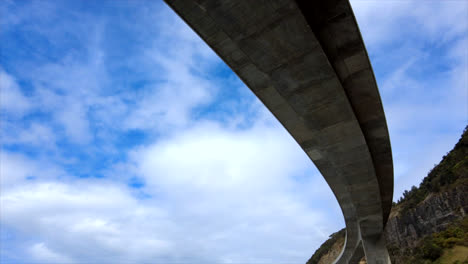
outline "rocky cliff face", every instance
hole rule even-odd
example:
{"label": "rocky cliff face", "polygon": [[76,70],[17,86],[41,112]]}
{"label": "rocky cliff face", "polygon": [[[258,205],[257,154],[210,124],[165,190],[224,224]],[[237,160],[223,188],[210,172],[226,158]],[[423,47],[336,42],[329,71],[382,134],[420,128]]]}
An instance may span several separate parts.
{"label": "rocky cliff face", "polygon": [[446,230],[448,226],[457,221],[465,218],[468,211],[468,184],[462,184],[447,191],[436,194],[431,194],[423,201],[414,208],[410,209],[403,213],[398,211],[398,206],[393,210],[391,214],[385,230],[385,235],[389,251],[393,264],[407,263],[408,257],[417,254],[414,252],[421,244],[421,240],[429,235]]}
{"label": "rocky cliff face", "polygon": [[[385,232],[385,237],[393,264],[410,263],[414,264],[425,263],[447,263],[443,255],[456,246],[458,250],[462,250],[461,256],[468,254],[468,126],[459,141],[449,153],[443,157],[441,162],[429,172],[418,187],[413,186],[410,191],[405,191],[399,201],[392,208]],[[339,255],[344,239],[344,232],[340,231],[334,234],[316,251],[306,264],[325,263],[331,263]],[[461,263],[468,263],[468,257],[454,258]],[[449,263],[457,263],[451,258]]]}
{"label": "rocky cliff face", "polygon": [[[455,187],[437,194],[431,194],[417,206],[404,212],[401,212],[401,207],[397,206],[393,208],[385,230],[385,235],[393,264],[400,264],[408,262],[408,256],[414,255],[413,250],[420,246],[421,239],[427,236],[444,230],[450,225],[458,220],[465,218],[468,211],[468,184],[462,184]],[[344,232],[335,234],[336,240],[327,252],[323,254],[317,263],[320,264],[328,264],[334,261],[341,251],[344,241]],[[365,264],[365,261],[360,262]]]}
{"label": "rocky cliff face", "polygon": [[456,221],[463,219],[468,211],[468,185],[460,185],[448,191],[429,195],[426,199],[413,209],[410,209],[403,213],[393,210],[386,227],[385,236],[389,247],[397,247],[406,249],[416,247],[419,240],[427,235],[445,230],[447,226]]}

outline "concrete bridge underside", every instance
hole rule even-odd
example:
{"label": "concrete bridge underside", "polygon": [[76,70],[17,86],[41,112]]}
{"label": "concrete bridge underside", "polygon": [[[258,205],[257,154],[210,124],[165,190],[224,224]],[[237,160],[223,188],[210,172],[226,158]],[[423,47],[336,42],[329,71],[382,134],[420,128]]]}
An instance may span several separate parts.
{"label": "concrete bridge underside", "polygon": [[368,263],[390,263],[386,247],[382,235],[391,208],[393,192],[393,169],[390,143],[382,104],[368,56],[353,13],[348,0],[325,0],[321,1],[293,0],[165,0],[168,4],[235,72],[285,127],[318,168],[336,196],[344,215],[346,227],[346,240],[342,253],[335,263],[356,263],[365,255]]}

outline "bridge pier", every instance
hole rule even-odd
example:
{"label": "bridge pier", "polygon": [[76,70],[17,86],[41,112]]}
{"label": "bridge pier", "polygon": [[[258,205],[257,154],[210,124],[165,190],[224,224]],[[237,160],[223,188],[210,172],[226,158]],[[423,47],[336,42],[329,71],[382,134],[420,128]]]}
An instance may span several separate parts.
{"label": "bridge pier", "polygon": [[367,263],[370,264],[391,264],[390,258],[388,252],[385,241],[382,234],[381,236],[374,237],[370,237],[362,238],[362,242]]}
{"label": "bridge pier", "polygon": [[[347,241],[345,241],[345,247],[342,252],[340,256],[335,260],[334,264],[356,264],[360,263],[361,259],[365,257],[367,264],[391,264],[385,241],[382,235],[378,235],[363,237],[359,233],[357,238],[353,239],[353,236],[349,237],[351,241],[357,241],[357,243],[350,243]],[[354,244],[354,249],[347,249],[346,247],[353,247]],[[353,230],[353,228],[348,228],[348,230]],[[348,233],[346,239],[348,240]]]}
{"label": "bridge pier", "polygon": [[354,252],[350,260],[347,264],[358,264],[365,255],[364,252],[362,244],[362,241],[360,241],[358,246]]}

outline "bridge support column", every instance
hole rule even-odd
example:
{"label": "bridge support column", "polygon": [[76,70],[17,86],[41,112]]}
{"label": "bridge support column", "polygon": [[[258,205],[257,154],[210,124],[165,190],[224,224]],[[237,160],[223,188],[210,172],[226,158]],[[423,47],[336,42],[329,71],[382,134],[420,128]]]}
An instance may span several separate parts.
{"label": "bridge support column", "polygon": [[365,254],[363,250],[362,241],[359,244],[359,245],[354,252],[349,262],[349,264],[359,264],[360,260],[365,256]]}
{"label": "bridge support column", "polygon": [[367,263],[370,264],[391,264],[390,258],[387,250],[385,241],[384,240],[383,235],[381,235],[377,237],[370,237],[362,238],[362,242]]}

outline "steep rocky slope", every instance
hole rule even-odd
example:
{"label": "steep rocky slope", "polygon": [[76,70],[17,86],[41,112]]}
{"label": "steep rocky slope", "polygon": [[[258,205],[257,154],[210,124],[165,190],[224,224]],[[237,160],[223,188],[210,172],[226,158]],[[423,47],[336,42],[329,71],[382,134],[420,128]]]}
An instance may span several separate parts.
{"label": "steep rocky slope", "polygon": [[413,248],[417,246],[419,240],[425,236],[445,230],[449,225],[457,220],[463,219],[468,211],[468,185],[462,184],[444,192],[436,194],[431,194],[423,201],[414,208],[407,210],[404,214],[395,210],[389,219],[385,234],[388,245],[400,248]]}
{"label": "steep rocky slope", "polygon": [[438,194],[430,194],[426,199],[416,206],[403,213],[397,211],[392,214],[390,218],[385,231],[385,235],[393,264],[406,263],[444,263],[437,260],[449,249],[458,246],[466,253],[465,257],[459,261],[468,261],[468,218],[466,214],[468,207],[467,201],[468,187],[465,183]]}
{"label": "steep rocky slope", "polygon": [[[393,207],[386,227],[385,234],[391,259],[393,264],[406,263],[468,263],[468,132],[468,126],[459,141],[449,153],[443,157],[441,162],[431,170],[418,187],[413,186],[410,191],[405,191],[402,197]],[[341,253],[337,249],[343,245],[344,235],[343,230],[332,235],[314,254],[306,264],[325,263],[330,263]]]}

